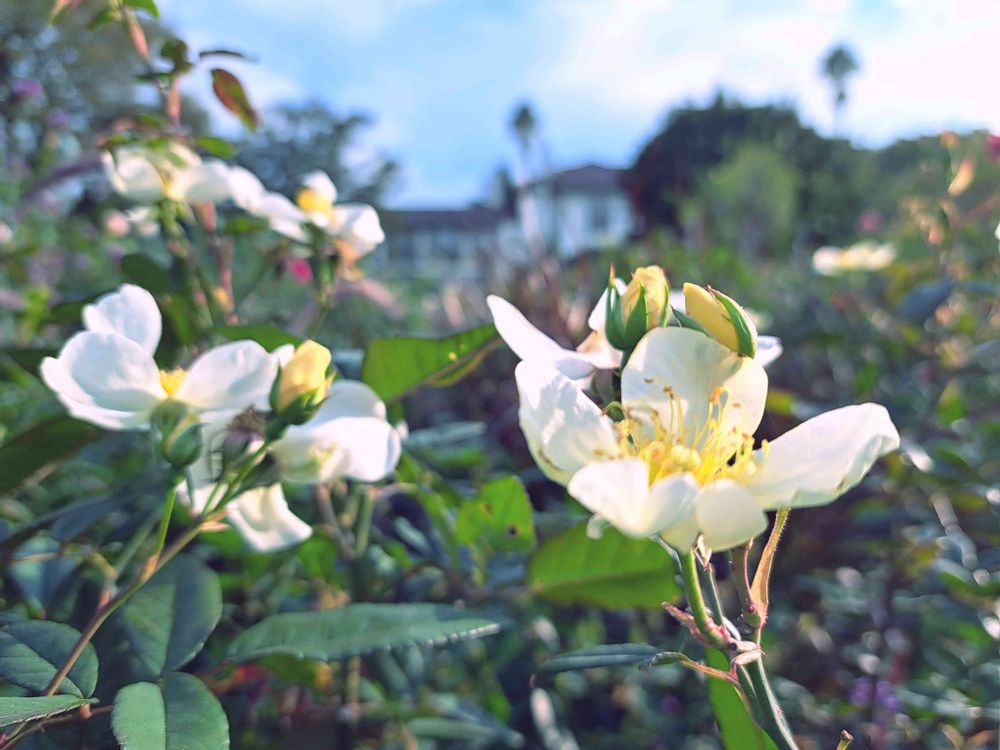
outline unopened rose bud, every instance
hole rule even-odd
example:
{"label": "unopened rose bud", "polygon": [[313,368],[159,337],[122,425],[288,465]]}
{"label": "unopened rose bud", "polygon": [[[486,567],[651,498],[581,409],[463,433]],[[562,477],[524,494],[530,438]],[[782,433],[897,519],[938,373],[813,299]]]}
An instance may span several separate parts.
{"label": "unopened rose bud", "polygon": [[726,295],[710,287],[706,289],[690,283],[685,283],[683,289],[685,301],[685,316],[677,316],[683,326],[698,328],[737,354],[752,357],[756,354],[757,342],[757,333],[755,325],[748,314],[734,301]]}
{"label": "unopened rose bud", "polygon": [[282,367],[271,391],[271,408],[285,424],[301,424],[308,420],[325,397],[331,380],[329,373],[332,357],[330,351],[325,347],[308,339],[298,346],[288,363]]}
{"label": "unopened rose bud", "polygon": [[611,345],[624,351],[632,350],[649,330],[666,324],[669,313],[669,285],[665,274],[659,266],[649,266],[636,269],[624,293],[619,293],[614,281],[614,272],[612,268],[607,300],[606,321],[606,335]]}

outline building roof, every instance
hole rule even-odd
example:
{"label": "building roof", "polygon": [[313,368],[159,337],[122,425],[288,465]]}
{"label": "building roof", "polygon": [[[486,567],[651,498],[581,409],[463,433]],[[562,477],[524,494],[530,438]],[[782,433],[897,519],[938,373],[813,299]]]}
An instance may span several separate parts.
{"label": "building roof", "polygon": [[482,206],[471,206],[467,208],[451,209],[410,209],[386,210],[382,213],[383,223],[387,229],[394,229],[408,231],[452,230],[472,232],[477,231],[492,231],[506,217],[502,211]]}
{"label": "building roof", "polygon": [[623,181],[625,170],[594,164],[589,164],[576,168],[555,172],[548,179],[556,192],[598,192],[619,191],[623,189]]}

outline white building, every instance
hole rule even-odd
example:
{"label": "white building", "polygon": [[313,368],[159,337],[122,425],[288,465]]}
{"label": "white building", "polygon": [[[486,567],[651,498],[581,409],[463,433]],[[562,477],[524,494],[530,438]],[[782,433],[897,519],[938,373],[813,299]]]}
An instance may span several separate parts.
{"label": "white building", "polygon": [[518,187],[507,185],[492,206],[477,205],[454,209],[405,209],[384,211],[383,222],[386,234],[386,247],[379,263],[381,272],[394,276],[432,280],[449,279],[476,283],[506,276],[539,253],[554,254],[561,260],[569,260],[591,251],[624,245],[637,231],[637,219],[622,183],[624,170],[586,164],[582,167],[556,172],[536,182]]}

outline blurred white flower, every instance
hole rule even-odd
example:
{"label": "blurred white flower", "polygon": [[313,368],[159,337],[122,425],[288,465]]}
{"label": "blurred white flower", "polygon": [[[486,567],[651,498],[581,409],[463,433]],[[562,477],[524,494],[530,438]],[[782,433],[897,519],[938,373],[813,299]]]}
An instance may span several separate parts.
{"label": "blurred white flower", "polygon": [[843,249],[830,246],[823,247],[815,251],[812,260],[814,270],[822,275],[833,276],[852,271],[878,271],[890,265],[896,259],[896,252],[894,246],[888,243],[880,245],[874,242],[864,241]]}
{"label": "blurred white flower", "polygon": [[678,550],[688,550],[700,535],[707,547],[721,551],[744,543],[766,529],[765,510],[827,504],[857,484],[879,457],[899,447],[899,436],[884,407],[873,403],[846,407],[821,414],[755,450],[752,436],[763,414],[768,378],[759,362],[741,357],[699,332],[680,328],[658,328],[649,332],[639,343],[621,374],[623,419],[615,423],[570,380],[546,362],[524,361],[517,368],[521,426],[536,462],[548,477],[566,486],[570,495],[623,533],[637,538],[658,535]]}
{"label": "blurred white flower", "polygon": [[230,167],[219,160],[202,161],[198,155],[183,144],[173,142],[161,149],[142,146],[124,146],[101,155],[105,173],[114,190],[128,199],[141,204],[151,204],[163,199],[181,202],[202,202],[221,203],[230,199]]}
{"label": "blurred white flower", "polygon": [[400,433],[387,421],[385,405],[367,385],[356,381],[337,379],[329,387],[326,398],[313,418],[303,425],[290,427],[283,437],[274,443],[270,450],[281,469],[282,476],[289,481],[301,483],[324,483],[343,477],[368,482],[378,481],[392,472],[399,460],[401,451]]}
{"label": "blurred white flower", "polygon": [[0,222],[0,246],[9,244],[14,239],[14,233],[11,227],[6,222]]}
{"label": "blurred white flower", "polygon": [[41,364],[41,375],[72,416],[112,430],[147,429],[154,410],[168,398],[184,403],[199,413],[204,422],[226,418],[252,406],[266,407],[270,389],[278,370],[278,360],[253,341],[238,341],[215,347],[196,358],[188,370],[161,371],[153,357],[161,336],[162,319],[155,301],[147,290],[126,283],[115,292],[103,296],[83,310],[84,330],[71,337],[56,358],[46,357]]}
{"label": "blurred white flower", "polygon": [[359,203],[336,203],[337,190],[327,174],[317,169],[303,177],[302,187],[296,197],[296,203],[308,222],[330,235],[347,259],[352,262],[368,254],[385,239],[377,213],[370,205]]}

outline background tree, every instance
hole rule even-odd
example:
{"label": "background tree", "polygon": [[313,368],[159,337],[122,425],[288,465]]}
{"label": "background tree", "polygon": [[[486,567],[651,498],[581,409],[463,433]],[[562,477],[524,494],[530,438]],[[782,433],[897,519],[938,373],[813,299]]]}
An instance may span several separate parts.
{"label": "background tree", "polygon": [[382,155],[357,147],[358,135],[372,123],[366,115],[354,113],[342,118],[321,102],[313,101],[302,104],[285,104],[265,113],[262,126],[237,142],[238,152],[237,161],[255,173],[271,189],[292,196],[299,187],[302,176],[316,169],[324,170],[337,186],[340,200],[353,200],[377,204],[397,178],[399,169],[396,162]]}
{"label": "background tree", "polygon": [[838,133],[842,132],[842,115],[848,99],[847,90],[847,82],[850,76],[859,70],[859,64],[852,50],[843,43],[838,43],[826,53],[821,64],[821,75],[829,81],[833,94],[834,131]]}
{"label": "background tree", "polygon": [[[46,148],[58,133],[70,133],[84,150],[92,145],[97,135],[119,118],[153,113],[157,107],[144,93],[137,77],[145,72],[120,24],[109,24],[93,30],[86,27],[108,3],[86,0],[70,12],[63,13],[56,24],[49,24],[52,0],[20,0],[0,4],[0,136],[9,167],[45,168]],[[204,133],[209,125],[204,109],[186,98],[182,105],[185,127],[196,133]],[[173,37],[168,29],[150,19],[143,23],[152,52],[157,53],[165,41]]]}

